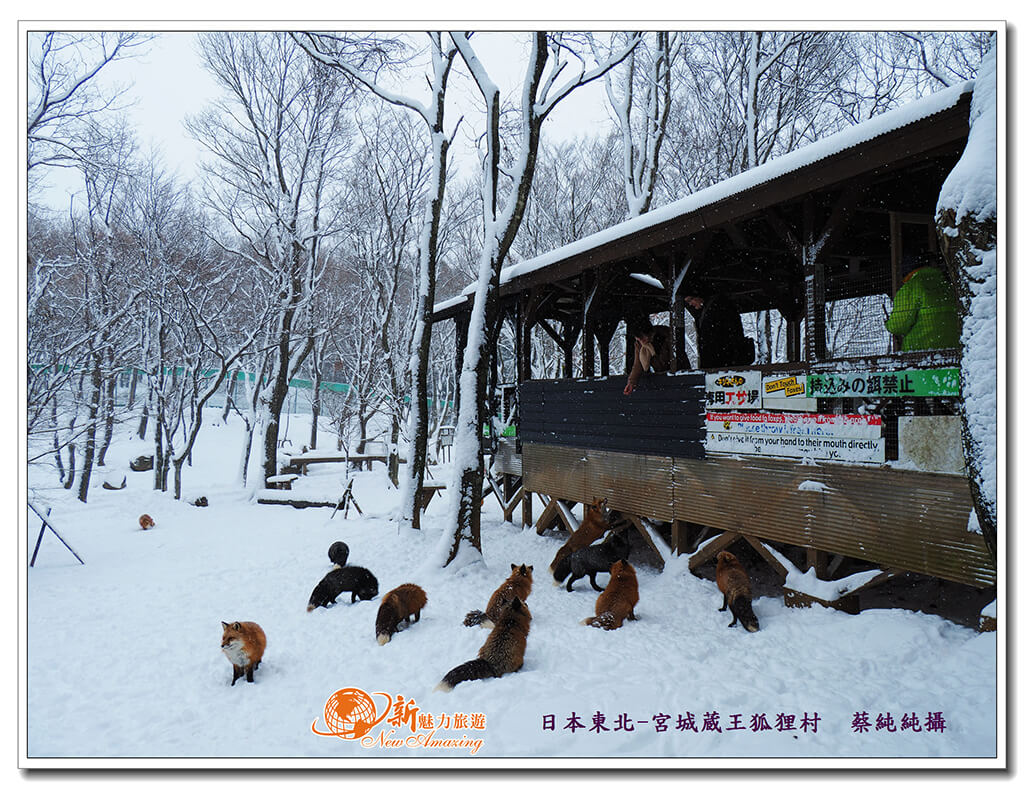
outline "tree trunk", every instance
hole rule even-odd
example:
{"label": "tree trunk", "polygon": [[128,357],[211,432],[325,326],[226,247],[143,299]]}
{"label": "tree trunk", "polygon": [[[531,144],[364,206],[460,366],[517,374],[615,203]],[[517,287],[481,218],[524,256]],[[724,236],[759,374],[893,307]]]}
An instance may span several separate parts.
{"label": "tree trunk", "polygon": [[101,368],[99,358],[94,354],[90,379],[90,398],[88,408],[88,422],[85,436],[86,440],[78,492],[78,499],[84,503],[87,502],[91,473],[96,453],[96,438],[101,392]]}
{"label": "tree trunk", "polygon": [[51,402],[51,421],[53,429],[53,442],[56,466],[58,471],[59,480],[62,484],[65,480],[65,471],[62,456],[62,449],[60,443],[59,419],[57,409],[56,397]]}
{"label": "tree trunk", "polygon": [[112,440],[115,416],[115,401],[117,376],[114,370],[114,361],[113,350],[108,347],[107,355],[108,373],[108,378],[103,406],[104,416],[104,429],[102,443],[100,448],[96,465],[101,467],[105,465],[105,454]]}
{"label": "tree trunk", "polygon": [[127,408],[130,410],[134,407],[136,395],[138,378],[140,371],[136,368],[133,367],[131,372],[127,405]]}
{"label": "tree trunk", "polygon": [[76,444],[73,442],[67,446],[68,454],[68,465],[67,476],[64,482],[64,489],[69,490],[73,487],[76,474]]}
{"label": "tree trunk", "polygon": [[137,432],[137,436],[142,440],[145,440],[148,426],[149,412],[149,408],[148,403],[144,404]]}
{"label": "tree trunk", "polygon": [[318,422],[321,411],[321,388],[323,380],[323,375],[319,365],[316,365],[312,383],[313,389],[311,403],[311,430],[309,444],[309,449],[317,449],[317,444]]}
{"label": "tree trunk", "polygon": [[[995,562],[997,553],[996,503],[986,492],[986,480],[994,490],[995,464],[991,458],[992,468],[985,464],[983,448],[996,440],[990,433],[994,430],[996,407],[996,352],[995,343],[971,342],[974,326],[970,325],[975,301],[989,300],[995,310],[995,284],[977,276],[987,252],[993,253],[996,247],[997,230],[995,216],[979,222],[974,214],[967,214],[957,223],[955,209],[943,209],[937,218],[938,237],[956,286],[961,315],[964,320],[964,344],[960,373],[965,403],[961,416],[962,424],[961,434],[968,479],[981,532]],[[991,379],[983,381],[976,380],[979,367],[974,356],[979,350],[991,358]],[[991,418],[978,419],[971,407],[972,402],[984,403],[981,416]]]}
{"label": "tree trunk", "polygon": [[392,484],[397,488],[399,484],[399,451],[400,427],[400,418],[397,412],[392,417],[390,445],[388,459],[388,475]]}
{"label": "tree trunk", "polygon": [[226,423],[233,403],[237,385],[237,372],[229,373],[229,380],[227,384],[226,391],[225,402],[221,417],[222,422]]}

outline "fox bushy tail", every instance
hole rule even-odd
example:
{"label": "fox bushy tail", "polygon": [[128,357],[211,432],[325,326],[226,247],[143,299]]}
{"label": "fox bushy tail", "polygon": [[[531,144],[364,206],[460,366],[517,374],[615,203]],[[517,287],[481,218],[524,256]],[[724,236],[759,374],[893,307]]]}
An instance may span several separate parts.
{"label": "fox bushy tail", "polygon": [[447,692],[461,682],[478,679],[491,678],[498,676],[489,662],[481,657],[462,664],[449,671],[435,689]]}
{"label": "fox bushy tail", "polygon": [[738,596],[728,605],[735,618],[730,626],[733,626],[737,619],[748,632],[757,632],[759,629],[759,623],[752,609],[752,603],[750,598],[745,596]]}

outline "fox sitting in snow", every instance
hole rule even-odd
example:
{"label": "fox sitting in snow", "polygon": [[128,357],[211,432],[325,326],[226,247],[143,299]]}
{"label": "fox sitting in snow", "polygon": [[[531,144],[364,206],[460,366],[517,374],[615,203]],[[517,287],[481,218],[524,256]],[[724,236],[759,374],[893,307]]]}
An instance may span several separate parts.
{"label": "fox sitting in snow", "polygon": [[606,588],[599,596],[595,604],[595,616],[584,619],[580,623],[608,630],[621,628],[624,619],[636,620],[634,610],[639,598],[637,576],[634,568],[626,560],[618,560],[611,567],[611,578]]}
{"label": "fox sitting in snow", "polygon": [[232,687],[244,673],[247,682],[254,682],[253,673],[260,665],[266,646],[266,636],[259,624],[249,621],[237,621],[230,624],[222,622],[223,629],[221,649],[233,667]]}
{"label": "fox sitting in snow", "polygon": [[349,549],[346,543],[340,541],[336,541],[328,548],[328,557],[331,562],[338,567],[342,567],[346,564],[349,553]]}
{"label": "fox sitting in snow", "polygon": [[531,621],[531,614],[526,604],[515,595],[505,607],[495,623],[493,629],[480,649],[477,658],[466,662],[449,671],[435,689],[447,692],[463,681],[497,677],[520,670],[523,665],[527,638]]}
{"label": "fox sitting in snow", "polygon": [[466,627],[481,625],[487,628],[493,628],[499,619],[502,612],[515,598],[523,603],[532,591],[533,567],[525,565],[517,566],[512,562],[510,575],[493,593],[488,603],[485,611],[474,610],[467,613],[463,623]]}

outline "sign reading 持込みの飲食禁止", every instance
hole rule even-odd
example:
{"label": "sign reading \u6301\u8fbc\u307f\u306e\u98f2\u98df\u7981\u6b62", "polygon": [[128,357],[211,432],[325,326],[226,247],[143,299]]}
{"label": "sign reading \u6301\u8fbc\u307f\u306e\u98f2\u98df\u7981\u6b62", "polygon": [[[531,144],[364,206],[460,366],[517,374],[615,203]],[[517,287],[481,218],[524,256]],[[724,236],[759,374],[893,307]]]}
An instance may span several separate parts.
{"label": "sign reading \u6301\u8fbc\u307f\u306e\u98f2\u98df\u7981\u6b62", "polygon": [[821,414],[718,412],[709,411],[706,415],[706,450],[710,452],[808,458],[838,461],[884,463],[884,439],[881,434],[882,420],[878,415],[845,415]]}

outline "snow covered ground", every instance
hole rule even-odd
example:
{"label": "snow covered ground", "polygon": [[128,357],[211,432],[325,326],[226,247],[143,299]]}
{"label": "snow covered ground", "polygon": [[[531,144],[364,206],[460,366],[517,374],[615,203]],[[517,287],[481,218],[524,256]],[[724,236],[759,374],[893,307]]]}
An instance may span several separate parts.
{"label": "snow covered ground", "polygon": [[[715,584],[689,574],[684,556],[661,572],[639,566],[639,620],[610,633],[579,625],[592,612],[597,593],[584,581],[572,594],[554,586],[546,568],[562,539],[502,523],[496,505],[489,498],[483,524],[484,560],[451,572],[425,568],[446,516],[449,496],[433,501],[419,533],[386,518],[398,498],[380,467],[355,474],[354,493],[365,515],[256,504],[234,481],[241,439],[237,420],[205,428],[195,452],[196,467],[185,468],[183,502],[151,490],[151,474],[129,472],[125,491],[91,490],[89,505],[81,505],[44,470],[32,469],[28,484],[49,507],[56,527],[87,563],[83,566],[48,533],[35,567],[27,571],[27,752],[29,757],[316,757],[320,758],[669,757],[681,759],[661,766],[686,766],[691,757],[995,757],[997,740],[996,633],[980,634],[935,616],[898,610],[868,610],[856,617],[823,609],[787,609],[776,597],[754,600],[760,633],[729,627]],[[459,685],[449,694],[432,691],[447,670],[475,656],[488,631],[461,625],[465,612],[483,606],[514,563],[533,564],[536,582],[528,601],[533,617],[523,670],[513,675]],[[331,567],[326,550],[335,539],[349,544],[349,563],[370,568],[384,592],[406,581],[422,585],[430,598],[421,619],[382,647],[375,642],[374,623],[380,598],[350,604],[345,594],[333,608],[305,612],[310,590]],[[373,694],[380,715],[387,695],[418,708],[417,729],[382,721],[365,742],[312,733],[326,728],[324,705],[336,690],[355,687]],[[256,620],[267,633],[267,651],[253,683],[230,685],[231,667],[219,650],[222,621]],[[294,490],[341,491],[341,467],[314,466]],[[108,466],[124,465],[148,446],[127,440],[111,448]],[[157,527],[142,532],[137,521],[142,512],[152,515]],[[30,553],[40,524],[33,516],[27,524]],[[424,740],[453,740],[459,747],[425,747]],[[201,494],[210,500],[205,509],[187,503]],[[465,744],[481,740],[475,756]]]}

